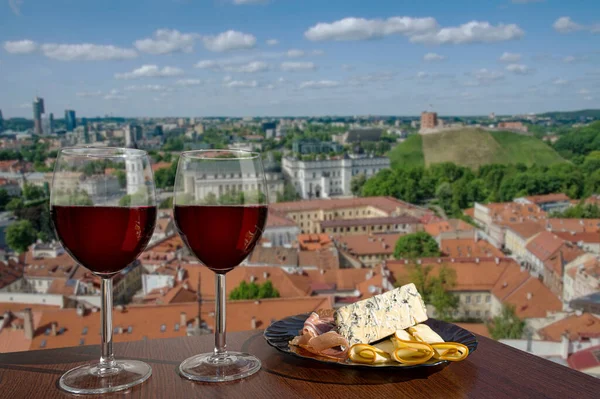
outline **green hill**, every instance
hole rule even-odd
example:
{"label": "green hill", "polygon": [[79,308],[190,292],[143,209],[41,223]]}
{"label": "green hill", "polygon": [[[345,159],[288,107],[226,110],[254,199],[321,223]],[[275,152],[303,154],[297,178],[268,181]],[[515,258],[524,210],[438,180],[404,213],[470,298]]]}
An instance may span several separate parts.
{"label": "green hill", "polygon": [[544,142],[534,137],[508,132],[490,132],[479,129],[466,128],[431,134],[411,136],[404,142],[392,149],[388,155],[392,162],[393,166],[421,166],[444,162],[451,162],[461,165],[476,168],[483,164],[498,163],[516,163],[548,165],[566,161]]}

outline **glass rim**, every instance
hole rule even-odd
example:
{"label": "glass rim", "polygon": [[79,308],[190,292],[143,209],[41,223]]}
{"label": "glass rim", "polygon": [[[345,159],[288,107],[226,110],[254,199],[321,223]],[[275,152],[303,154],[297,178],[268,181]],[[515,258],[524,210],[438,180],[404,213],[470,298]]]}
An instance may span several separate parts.
{"label": "glass rim", "polygon": [[[180,153],[181,158],[201,160],[222,161],[250,161],[260,159],[261,154],[257,152],[240,149],[209,149],[205,150],[199,150],[185,151]],[[238,156],[224,158],[214,157],[208,157],[203,154],[217,153],[237,155]],[[246,154],[243,156],[241,155]]]}
{"label": "glass rim", "polygon": [[59,150],[58,155],[75,156],[94,158],[128,158],[135,157],[140,158],[149,156],[145,150],[121,147],[105,147],[83,146],[75,146],[73,147],[64,147]]}

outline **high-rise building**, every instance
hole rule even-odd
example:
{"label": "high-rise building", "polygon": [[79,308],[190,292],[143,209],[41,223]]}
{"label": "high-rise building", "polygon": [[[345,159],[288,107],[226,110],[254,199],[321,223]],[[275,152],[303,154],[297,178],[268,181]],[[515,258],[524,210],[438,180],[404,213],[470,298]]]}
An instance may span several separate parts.
{"label": "high-rise building", "polygon": [[4,129],[4,121],[1,109],[0,112],[0,131],[1,133]]}
{"label": "high-rise building", "polygon": [[138,125],[131,124],[126,126],[125,131],[125,144],[127,148],[137,148],[137,142],[142,139],[142,127]]}
{"label": "high-rise building", "polygon": [[74,130],[77,126],[76,121],[76,114],[74,110],[65,110],[65,120],[66,130],[70,132]]}
{"label": "high-rise building", "polygon": [[435,129],[438,125],[438,118],[437,113],[433,112],[422,112],[421,117],[421,130],[428,129]]}
{"label": "high-rise building", "polygon": [[53,134],[54,132],[54,117],[53,113],[50,113],[49,116],[49,134]]}
{"label": "high-rise building", "polygon": [[44,106],[44,102],[43,98],[36,97],[33,102],[33,108],[34,130],[34,134],[43,134],[42,123],[42,116],[45,112]]}

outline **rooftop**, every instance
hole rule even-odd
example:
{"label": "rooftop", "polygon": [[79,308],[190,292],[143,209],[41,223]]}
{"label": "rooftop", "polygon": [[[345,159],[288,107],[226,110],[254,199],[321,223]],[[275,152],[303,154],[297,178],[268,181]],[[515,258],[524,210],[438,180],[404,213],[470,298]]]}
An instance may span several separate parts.
{"label": "rooftop", "polygon": [[541,195],[531,196],[525,197],[526,199],[535,204],[543,204],[557,202],[561,202],[570,201],[570,198],[566,194],[562,193],[554,193],[552,194]]}
{"label": "rooftop", "polygon": [[547,221],[547,228],[552,231],[583,232],[600,232],[600,219],[578,219],[556,218],[549,218]]}
{"label": "rooftop", "polygon": [[600,345],[598,345],[573,353],[567,360],[569,367],[576,370],[584,371],[588,369],[595,368],[600,366]]}
{"label": "rooftop", "polygon": [[570,242],[576,244],[580,242],[584,243],[595,244],[600,244],[600,234],[597,232],[573,232],[555,231],[554,234],[562,239]]}
{"label": "rooftop", "polygon": [[574,314],[547,326],[538,331],[541,337],[547,340],[554,341],[560,341],[563,334],[567,333],[571,341],[579,340],[582,338],[591,338],[600,337],[600,318],[589,313],[583,313],[582,315]]}
{"label": "rooftop", "polygon": [[547,260],[555,253],[561,248],[566,241],[560,238],[554,234],[547,231],[543,231],[535,236],[531,241],[527,244],[526,249],[543,262]]}
{"label": "rooftop", "polygon": [[519,236],[524,240],[526,240],[535,235],[545,230],[545,225],[543,221],[532,221],[528,220],[523,222],[513,223],[506,223],[506,229],[512,231]]}
{"label": "rooftop", "polygon": [[313,251],[331,247],[334,244],[328,234],[298,234],[297,238],[300,250],[305,251]]}
{"label": "rooftop", "polygon": [[441,241],[440,248],[444,255],[445,256],[458,258],[461,257],[504,257],[504,254],[498,249],[487,241],[480,239],[443,239]]}
{"label": "rooftop", "polygon": [[388,255],[393,254],[396,242],[403,234],[397,233],[399,234],[379,234],[371,235],[367,234],[344,236],[339,237],[335,239],[339,246],[351,254],[359,256],[377,254],[381,254]]}
{"label": "rooftop", "polygon": [[335,210],[345,208],[352,208],[370,206],[377,208],[389,214],[395,212],[399,209],[421,209],[414,205],[391,197],[365,197],[363,198],[323,199],[309,200],[290,202],[286,202],[271,204],[269,207],[277,211],[290,212],[321,210]]}
{"label": "rooftop", "polygon": [[321,223],[321,228],[340,227],[360,226],[377,225],[387,225],[410,224],[420,224],[420,219],[410,216],[405,215],[403,216],[379,217],[372,218],[350,219],[339,219],[323,221]]}
{"label": "rooftop", "polygon": [[266,228],[273,227],[295,227],[296,223],[279,212],[274,211],[270,207],[267,220]]}
{"label": "rooftop", "polygon": [[246,260],[247,264],[256,265],[283,266],[298,266],[298,256],[297,249],[293,248],[275,247],[268,247],[257,245],[248,259]]}
{"label": "rooftop", "polygon": [[467,231],[474,230],[473,226],[459,219],[451,219],[443,221],[426,224],[424,226],[424,230],[430,235],[435,237],[442,233],[446,232]]}

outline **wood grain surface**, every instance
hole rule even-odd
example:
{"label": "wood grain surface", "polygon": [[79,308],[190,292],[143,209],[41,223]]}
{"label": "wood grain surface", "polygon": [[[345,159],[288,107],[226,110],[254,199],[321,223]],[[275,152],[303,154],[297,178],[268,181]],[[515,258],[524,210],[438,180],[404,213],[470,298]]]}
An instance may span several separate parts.
{"label": "wood grain surface", "polygon": [[[296,358],[278,352],[267,344],[259,331],[228,334],[228,345],[231,350],[241,350],[258,356],[263,364],[261,371],[245,380],[225,383],[197,383],[180,378],[176,371],[180,361],[194,354],[212,351],[213,337],[209,336],[143,341],[115,344],[115,357],[141,360],[150,363],[154,373],[148,381],[127,391],[99,396],[105,398],[323,398],[329,399],[340,398],[491,398],[495,399],[538,398],[599,398],[600,380],[479,336],[479,347],[466,361],[439,368],[428,368],[421,371],[397,370],[372,370],[342,368]],[[93,398],[97,396],[74,396],[61,391],[56,387],[60,375],[75,366],[99,358],[99,349],[96,345],[69,348],[0,354],[0,398],[71,398],[78,397]]]}

